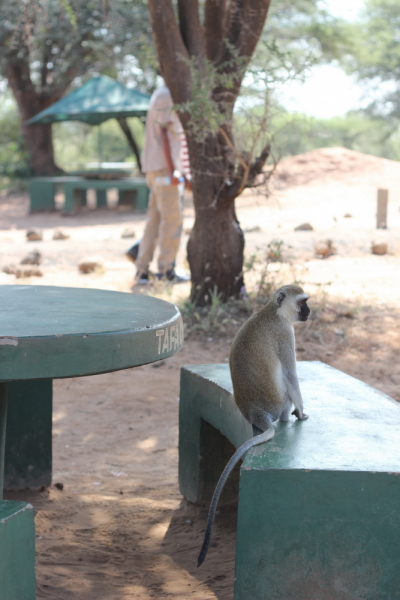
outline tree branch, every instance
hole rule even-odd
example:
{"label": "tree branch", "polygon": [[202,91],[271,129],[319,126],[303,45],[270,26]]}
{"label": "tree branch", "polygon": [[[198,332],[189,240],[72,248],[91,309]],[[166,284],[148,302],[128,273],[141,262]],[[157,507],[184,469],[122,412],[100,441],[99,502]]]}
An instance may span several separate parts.
{"label": "tree branch", "polygon": [[189,59],[189,54],[183,41],[181,35],[175,16],[171,0],[148,0],[148,6],[154,42],[163,77],[171,93],[173,99],[176,104],[185,103],[191,99],[190,88],[190,72],[189,67],[183,59],[185,58]]}
{"label": "tree branch", "polygon": [[201,58],[204,54],[204,43],[203,28],[200,21],[198,0],[178,0],[178,5],[179,27],[182,39],[190,55]]}
{"label": "tree branch", "polygon": [[[226,70],[229,72],[235,69],[235,65],[229,66],[229,62],[236,58],[240,58],[247,59],[242,67],[247,66],[254,51],[263,29],[267,15],[268,9],[270,4],[270,0],[231,0],[229,11],[227,18],[227,31],[226,38],[228,43],[224,48],[218,64],[228,63]],[[244,72],[244,68],[242,68],[242,75],[236,78],[233,91],[236,97],[239,90]],[[232,48],[236,52],[232,56]]]}
{"label": "tree branch", "polygon": [[251,165],[249,170],[248,179],[246,185],[252,185],[256,177],[261,173],[268,158],[271,150],[270,143],[267,143],[259,156],[255,160]]}
{"label": "tree branch", "polygon": [[236,174],[236,182],[227,188],[226,198],[229,202],[233,202],[234,199],[242,193],[246,186],[251,186],[254,182],[255,178],[261,173],[270,153],[270,144],[268,143],[264,148],[259,156],[252,163],[247,165],[243,159],[242,160]]}
{"label": "tree branch", "polygon": [[227,0],[206,0],[204,11],[204,25],[205,47],[206,56],[210,61],[215,62],[219,59],[222,53],[226,16],[226,8]]}

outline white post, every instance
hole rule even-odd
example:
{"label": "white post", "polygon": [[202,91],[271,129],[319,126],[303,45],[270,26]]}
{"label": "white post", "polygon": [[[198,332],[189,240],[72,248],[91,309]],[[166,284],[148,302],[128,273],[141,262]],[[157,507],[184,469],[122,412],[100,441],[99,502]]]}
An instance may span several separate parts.
{"label": "white post", "polygon": [[378,189],[377,194],[377,214],[376,212],[377,221],[376,228],[387,229],[387,216],[388,194],[388,189]]}

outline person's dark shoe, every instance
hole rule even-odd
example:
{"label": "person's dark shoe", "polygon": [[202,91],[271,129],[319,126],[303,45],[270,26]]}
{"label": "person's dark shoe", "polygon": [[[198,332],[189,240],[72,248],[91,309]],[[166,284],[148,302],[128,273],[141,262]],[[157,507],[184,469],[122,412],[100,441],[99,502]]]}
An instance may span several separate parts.
{"label": "person's dark shoe", "polygon": [[190,276],[184,275],[178,275],[173,268],[163,273],[159,273],[157,277],[161,280],[168,281],[172,283],[184,283],[188,281],[190,281]]}
{"label": "person's dark shoe", "polygon": [[137,273],[134,280],[135,285],[145,285],[150,283],[150,277],[148,272],[144,272],[140,273]]}
{"label": "person's dark shoe", "polygon": [[140,240],[134,244],[126,253],[126,256],[134,263],[135,263],[138,256]]}

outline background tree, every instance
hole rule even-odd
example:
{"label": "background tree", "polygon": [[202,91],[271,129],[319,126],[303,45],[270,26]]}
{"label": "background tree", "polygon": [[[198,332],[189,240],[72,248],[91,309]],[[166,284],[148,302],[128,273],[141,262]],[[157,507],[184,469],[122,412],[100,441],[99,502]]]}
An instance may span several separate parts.
{"label": "background tree", "polygon": [[[302,0],[300,12],[293,9],[292,3],[280,1],[269,31],[264,28],[270,0],[177,0],[176,9],[171,0],[147,0],[154,41],[163,76],[177,106],[187,138],[193,179],[193,191],[195,210],[195,222],[188,244],[188,256],[192,279],[191,300],[198,304],[210,302],[211,293],[217,289],[223,300],[239,294],[243,284],[243,260],[244,238],[235,213],[234,201],[248,183],[254,181],[262,170],[270,152],[269,143],[261,147],[258,141],[252,144],[251,152],[240,152],[235,145],[233,130],[234,107],[247,71],[248,85],[254,89],[254,77],[261,72],[260,65],[266,66],[264,84],[280,75],[283,67],[296,74],[303,68],[305,55],[312,55],[311,40],[318,42],[322,23],[315,19],[317,3],[312,0]],[[285,64],[290,57],[281,51],[277,42],[277,31],[286,44],[293,44],[292,59],[297,50],[298,64]],[[334,50],[333,35],[329,36],[331,47],[325,47],[326,54]],[[299,38],[299,30],[309,32],[308,41]],[[262,43],[257,54],[253,54],[261,37]],[[253,56],[254,70],[249,73],[248,69]],[[264,132],[269,123],[264,119]],[[258,149],[258,158],[253,154]]]}
{"label": "background tree", "polygon": [[[243,285],[243,259],[244,237],[235,214],[234,202],[252,168],[260,171],[268,155],[266,148],[258,163],[251,164],[241,159],[238,166],[233,140],[231,124],[234,106],[246,68],[253,54],[263,29],[269,6],[269,0],[231,0],[206,0],[204,4],[204,19],[200,17],[198,0],[178,0],[176,14],[171,0],[149,0],[148,5],[153,35],[161,71],[175,103],[186,106],[190,111],[180,110],[180,117],[186,133],[193,179],[192,184],[195,209],[195,221],[187,247],[192,280],[192,300],[199,304],[208,303],[211,291],[216,287],[224,299],[238,294]],[[203,123],[204,136],[198,136],[199,131],[190,127],[190,113],[196,106],[189,104],[196,98],[204,115],[207,111],[207,106],[210,102],[218,109],[208,114],[209,119]],[[211,85],[202,86],[202,81]]]}
{"label": "background tree", "polygon": [[[95,0],[3,0],[0,4],[0,67],[17,103],[22,123],[64,96],[73,81],[81,83],[83,78],[99,73],[116,75],[118,65],[123,65],[124,56],[134,53],[140,72],[148,76],[148,68],[140,69],[141,56],[148,65],[151,54],[146,8],[140,0],[116,0],[112,2]],[[60,172],[54,161],[51,125],[38,125],[26,127],[21,127],[31,159],[32,170],[37,174],[50,175]]]}
{"label": "background tree", "polygon": [[400,33],[400,0],[366,0],[364,9],[361,13],[359,20],[352,25],[352,42],[343,55],[342,61],[348,72],[355,74],[360,81],[364,81],[366,85],[366,113],[376,117],[382,117],[388,125],[388,135],[395,127],[397,130],[400,117],[400,53],[399,49]]}

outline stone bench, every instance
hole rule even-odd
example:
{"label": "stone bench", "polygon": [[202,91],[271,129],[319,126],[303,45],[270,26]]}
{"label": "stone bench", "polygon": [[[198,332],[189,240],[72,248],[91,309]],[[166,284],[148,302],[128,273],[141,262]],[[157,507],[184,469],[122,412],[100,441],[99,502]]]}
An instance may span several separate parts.
{"label": "stone bench", "polygon": [[[237,498],[240,473],[234,600],[394,600],[400,597],[400,404],[362,382],[320,362],[298,362],[298,374],[306,411],[310,418],[301,422],[292,417],[288,423],[278,423],[273,440],[249,451],[240,468],[228,483],[221,502]],[[181,492],[186,499],[194,503],[209,502],[218,479],[232,451],[255,433],[234,404],[229,365],[199,365],[181,368],[179,431],[179,479]],[[212,547],[205,560],[212,561]]]}
{"label": "stone bench", "polygon": [[94,189],[96,193],[96,207],[107,207],[107,189],[117,189],[119,196],[118,204],[131,204],[133,208],[142,210],[146,209],[148,204],[149,190],[144,178],[125,178],[117,180],[108,180],[88,179],[76,176],[65,176],[63,177],[35,177],[30,180],[30,211],[35,212],[43,210],[55,210],[55,195],[57,186],[63,186],[65,197],[63,210],[64,214],[72,214],[80,206],[87,205],[87,189]]}
{"label": "stone bench", "polygon": [[0,500],[0,599],[5,600],[35,600],[36,596],[35,591],[36,586],[35,575],[35,544],[34,513],[32,505],[22,502]]}

